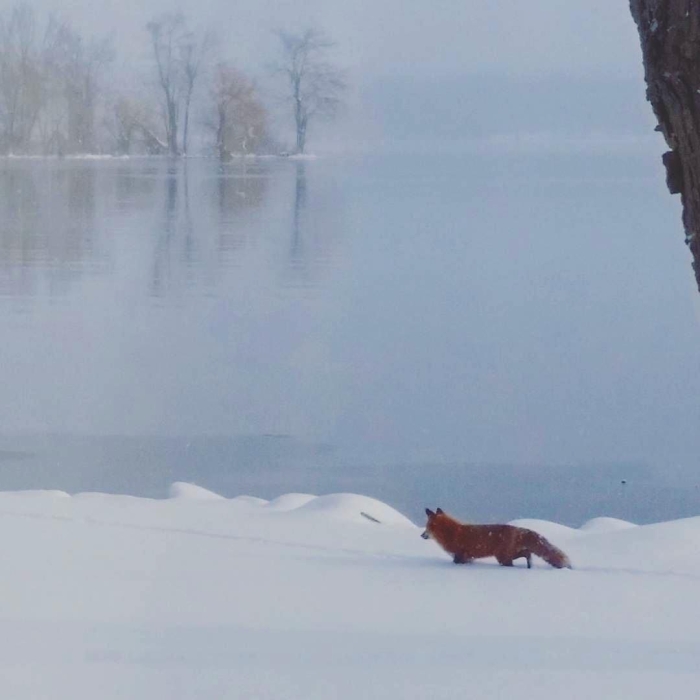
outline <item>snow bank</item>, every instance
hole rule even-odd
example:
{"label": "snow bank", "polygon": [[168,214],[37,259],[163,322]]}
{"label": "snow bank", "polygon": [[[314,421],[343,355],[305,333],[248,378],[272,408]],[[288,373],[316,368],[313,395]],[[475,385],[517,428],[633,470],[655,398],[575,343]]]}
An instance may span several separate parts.
{"label": "snow bank", "polygon": [[[361,523],[372,522],[379,524],[398,525],[416,527],[411,521],[392,507],[376,499],[370,497],[347,493],[318,496],[302,493],[288,493],[269,501],[251,496],[239,496],[227,501],[234,506],[242,505],[249,508],[261,508],[267,511],[283,513],[317,514],[323,518]],[[192,500],[224,500],[223,496],[198,486],[182,482],[175,482],[169,490],[170,498],[178,498]]]}
{"label": "snow bank", "polygon": [[409,526],[415,528],[414,524],[407,518],[390,506],[374,498],[352,494],[333,494],[326,496],[313,498],[298,509],[302,512],[335,519],[358,522],[367,521],[383,524]]}
{"label": "snow bank", "polygon": [[[392,507],[374,498],[348,493],[320,496],[298,493],[291,493],[279,497],[271,501],[267,501],[245,497],[245,504],[256,505],[269,511],[289,513],[295,512],[302,515],[313,514],[324,519],[329,519],[349,521],[360,523],[367,522],[373,522],[378,524],[399,525],[416,527],[411,521]],[[240,497],[231,501],[238,502]]]}
{"label": "snow bank", "polygon": [[286,494],[264,504],[269,510],[284,511],[292,511],[305,505],[316,497],[310,494],[292,493],[290,494]]}
{"label": "snow bank", "polygon": [[258,497],[243,495],[231,499],[231,503],[237,504],[241,504],[249,506],[255,506],[264,505],[269,503],[269,501]]}
{"label": "snow bank", "polygon": [[223,500],[223,496],[196,485],[184,482],[174,482],[169,489],[169,494],[170,498],[177,498],[195,500]]}
{"label": "snow bank", "polygon": [[637,527],[635,524],[624,520],[608,517],[599,517],[589,520],[583,524],[580,529],[586,532],[612,532]]}
{"label": "snow bank", "polygon": [[612,532],[638,527],[633,523],[620,519],[609,517],[597,517],[587,521],[578,529],[547,521],[534,519],[520,519],[512,521],[511,524],[518,526],[528,528],[540,532],[548,537],[551,536],[555,538],[567,538],[583,534]]}
{"label": "snow bank", "polygon": [[434,542],[421,540],[420,529],[388,505],[366,496],[289,494],[269,502],[250,496],[227,499],[189,484],[176,484],[169,499],[158,500],[99,494],[68,495],[61,492],[0,493],[0,534],[4,565],[0,586],[0,649],[4,695],[18,700],[41,697],[62,700],[184,698],[198,697],[327,700],[457,698],[466,695],[484,700],[525,695],[542,700],[632,697],[636,699],[696,698],[700,674],[700,632],[694,612],[700,578],[700,517],[639,527],[599,518],[578,530],[536,519],[517,521],[541,532],[570,555],[575,571],[558,571],[537,560],[533,569],[499,567],[490,561],[455,567]]}
{"label": "snow bank", "polygon": [[519,519],[510,522],[510,524],[521,527],[533,530],[543,535],[554,542],[568,539],[574,536],[579,532],[576,529],[560,524],[537,519]]}

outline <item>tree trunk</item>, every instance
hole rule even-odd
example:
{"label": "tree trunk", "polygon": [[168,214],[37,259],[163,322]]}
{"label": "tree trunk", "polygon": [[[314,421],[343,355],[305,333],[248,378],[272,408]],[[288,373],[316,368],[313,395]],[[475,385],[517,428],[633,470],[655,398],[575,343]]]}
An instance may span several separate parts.
{"label": "tree trunk", "polygon": [[218,107],[218,120],[216,138],[216,145],[220,160],[227,160],[229,156],[226,141],[227,117],[225,105],[221,104]]}
{"label": "tree trunk", "polygon": [[184,156],[187,156],[188,150],[188,140],[189,122],[189,118],[190,102],[188,97],[185,107],[184,123],[183,127],[182,152]]}
{"label": "tree trunk", "polygon": [[141,123],[140,128],[148,154],[155,155],[164,155],[169,152],[169,146],[161,141],[149,128],[142,124]]}
{"label": "tree trunk", "polygon": [[304,154],[305,150],[306,134],[307,121],[305,117],[299,116],[297,119],[296,144],[296,152],[299,154]]}
{"label": "tree trunk", "polygon": [[298,79],[294,85],[295,118],[296,132],[296,151],[299,155],[304,153],[306,136],[306,117],[304,111],[300,94],[300,82]]}
{"label": "tree trunk", "polygon": [[662,132],[670,150],[663,155],[668,188],[673,195],[680,192],[686,241],[692,253],[696,282],[700,291],[700,10],[695,2],[688,0],[630,0],[630,10],[639,30],[647,87],[647,98],[651,104],[659,124],[657,130]]}
{"label": "tree trunk", "polygon": [[178,139],[178,124],[177,105],[174,99],[168,95],[166,103],[167,107],[166,122],[166,134],[168,145],[169,155],[176,157],[179,155]]}
{"label": "tree trunk", "polygon": [[189,125],[189,120],[191,101],[193,91],[194,83],[190,82],[186,96],[185,103],[185,109],[183,131],[183,143],[182,152],[185,157],[188,153]]}

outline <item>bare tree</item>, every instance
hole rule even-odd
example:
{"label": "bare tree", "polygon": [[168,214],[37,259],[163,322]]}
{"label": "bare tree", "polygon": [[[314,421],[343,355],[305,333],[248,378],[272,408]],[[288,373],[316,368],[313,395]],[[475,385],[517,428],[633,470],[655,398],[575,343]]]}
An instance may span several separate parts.
{"label": "bare tree", "polygon": [[245,153],[256,152],[267,136],[267,115],[266,110],[257,96],[254,84],[239,71],[228,63],[222,62],[216,66],[211,90],[212,118],[207,122],[214,132],[217,152],[221,159],[227,159],[234,153]]}
{"label": "bare tree", "polygon": [[67,139],[67,124],[68,120],[66,99],[67,93],[65,88],[66,68],[66,41],[71,32],[66,23],[51,16],[48,21],[41,46],[39,63],[42,80],[42,102],[37,121],[37,129],[39,133],[40,149],[43,154],[62,154],[65,150]]}
{"label": "bare tree", "polygon": [[275,73],[283,75],[286,79],[288,91],[288,99],[293,109],[296,131],[296,151],[304,154],[309,123],[316,118],[332,118],[337,112],[346,84],[343,73],[334,64],[329,57],[335,44],[320,31],[311,28],[297,34],[280,31],[278,36],[281,43],[282,59],[274,68]]}
{"label": "bare tree", "polygon": [[149,105],[146,100],[134,95],[118,95],[112,99],[108,105],[104,121],[104,125],[113,140],[115,152],[121,155],[125,155],[134,152],[144,152],[150,155],[163,155],[168,153],[168,146],[156,134],[154,110]]}
{"label": "bare tree", "polygon": [[67,115],[67,150],[76,153],[92,153],[98,150],[96,135],[96,113],[102,72],[114,56],[110,41],[94,41],[86,42],[75,32],[68,27],[64,27],[60,44],[61,58],[59,66],[62,74]]}
{"label": "bare tree", "polygon": [[194,33],[189,33],[185,38],[181,46],[181,56],[184,85],[183,89],[184,111],[184,118],[182,144],[182,149],[184,156],[188,152],[190,109],[193,95],[197,81],[215,45],[215,37],[212,31],[204,32],[200,40]]}
{"label": "bare tree", "polygon": [[648,98],[658,121],[657,130],[662,133],[670,150],[663,154],[667,184],[671,194],[680,194],[683,210],[682,215],[686,241],[692,254],[696,282],[700,291],[700,161],[697,156],[700,151],[700,28],[696,3],[674,0],[630,0],[631,12],[639,31],[644,64]]}
{"label": "bare tree", "polygon": [[163,113],[166,138],[170,155],[176,156],[180,153],[178,138],[180,97],[183,83],[182,79],[181,52],[183,42],[187,35],[184,17],[180,14],[164,14],[148,23],[147,29],[150,35],[154,61],[156,66],[158,84],[162,92],[163,100]]}
{"label": "bare tree", "polygon": [[2,124],[2,142],[4,152],[22,152],[27,150],[40,111],[44,100],[44,77],[42,73],[41,48],[36,18],[30,5],[22,2],[15,5],[11,11],[8,19],[0,24],[0,120]]}
{"label": "bare tree", "polygon": [[106,125],[108,130],[112,135],[115,141],[116,153],[120,155],[126,155],[130,153],[135,135],[139,127],[140,119],[140,107],[138,103],[130,98],[124,96],[120,96],[111,104],[106,119]]}
{"label": "bare tree", "polygon": [[[162,94],[164,124],[169,153],[174,156],[188,152],[190,112],[195,87],[214,42],[213,33],[207,32],[199,39],[197,34],[189,30],[183,14],[169,14],[159,16],[147,24],[156,68],[158,85]],[[181,113],[183,118],[182,131],[182,148],[180,148],[179,134]]]}
{"label": "bare tree", "polygon": [[61,153],[67,148],[75,152],[93,152],[98,148],[95,126],[95,118],[101,95],[101,75],[112,54],[109,42],[86,41],[66,23],[50,15],[42,28],[29,4],[17,3],[5,18],[0,18],[0,142],[4,152],[29,153],[39,148],[43,153]]}

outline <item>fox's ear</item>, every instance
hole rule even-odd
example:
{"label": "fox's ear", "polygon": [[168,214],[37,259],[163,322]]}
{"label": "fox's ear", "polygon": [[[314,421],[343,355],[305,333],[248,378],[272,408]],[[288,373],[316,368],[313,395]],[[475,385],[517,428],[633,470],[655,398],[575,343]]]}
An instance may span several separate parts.
{"label": "fox's ear", "polygon": [[444,511],[440,508],[438,507],[436,511],[437,514],[439,515],[444,514]]}
{"label": "fox's ear", "polygon": [[429,517],[431,517],[435,515],[435,513],[428,508],[425,508],[426,515]]}

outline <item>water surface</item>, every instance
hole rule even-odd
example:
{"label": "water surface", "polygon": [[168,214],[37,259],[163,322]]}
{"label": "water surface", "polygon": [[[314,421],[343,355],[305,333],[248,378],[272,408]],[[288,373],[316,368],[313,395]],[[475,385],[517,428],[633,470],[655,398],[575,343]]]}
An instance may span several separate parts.
{"label": "water surface", "polygon": [[1,415],[0,489],[37,488],[114,491],[161,497],[174,479],[191,480],[230,496],[245,492],[269,498],[285,491],[359,491],[381,497],[417,518],[423,506],[440,504],[474,520],[538,515],[576,524],[601,513],[643,521],[700,513],[698,412],[697,301],[675,201],[665,193],[656,155],[510,154],[244,161],[223,165],[211,160],[5,160],[0,163],[0,315],[4,329],[0,349]]}

